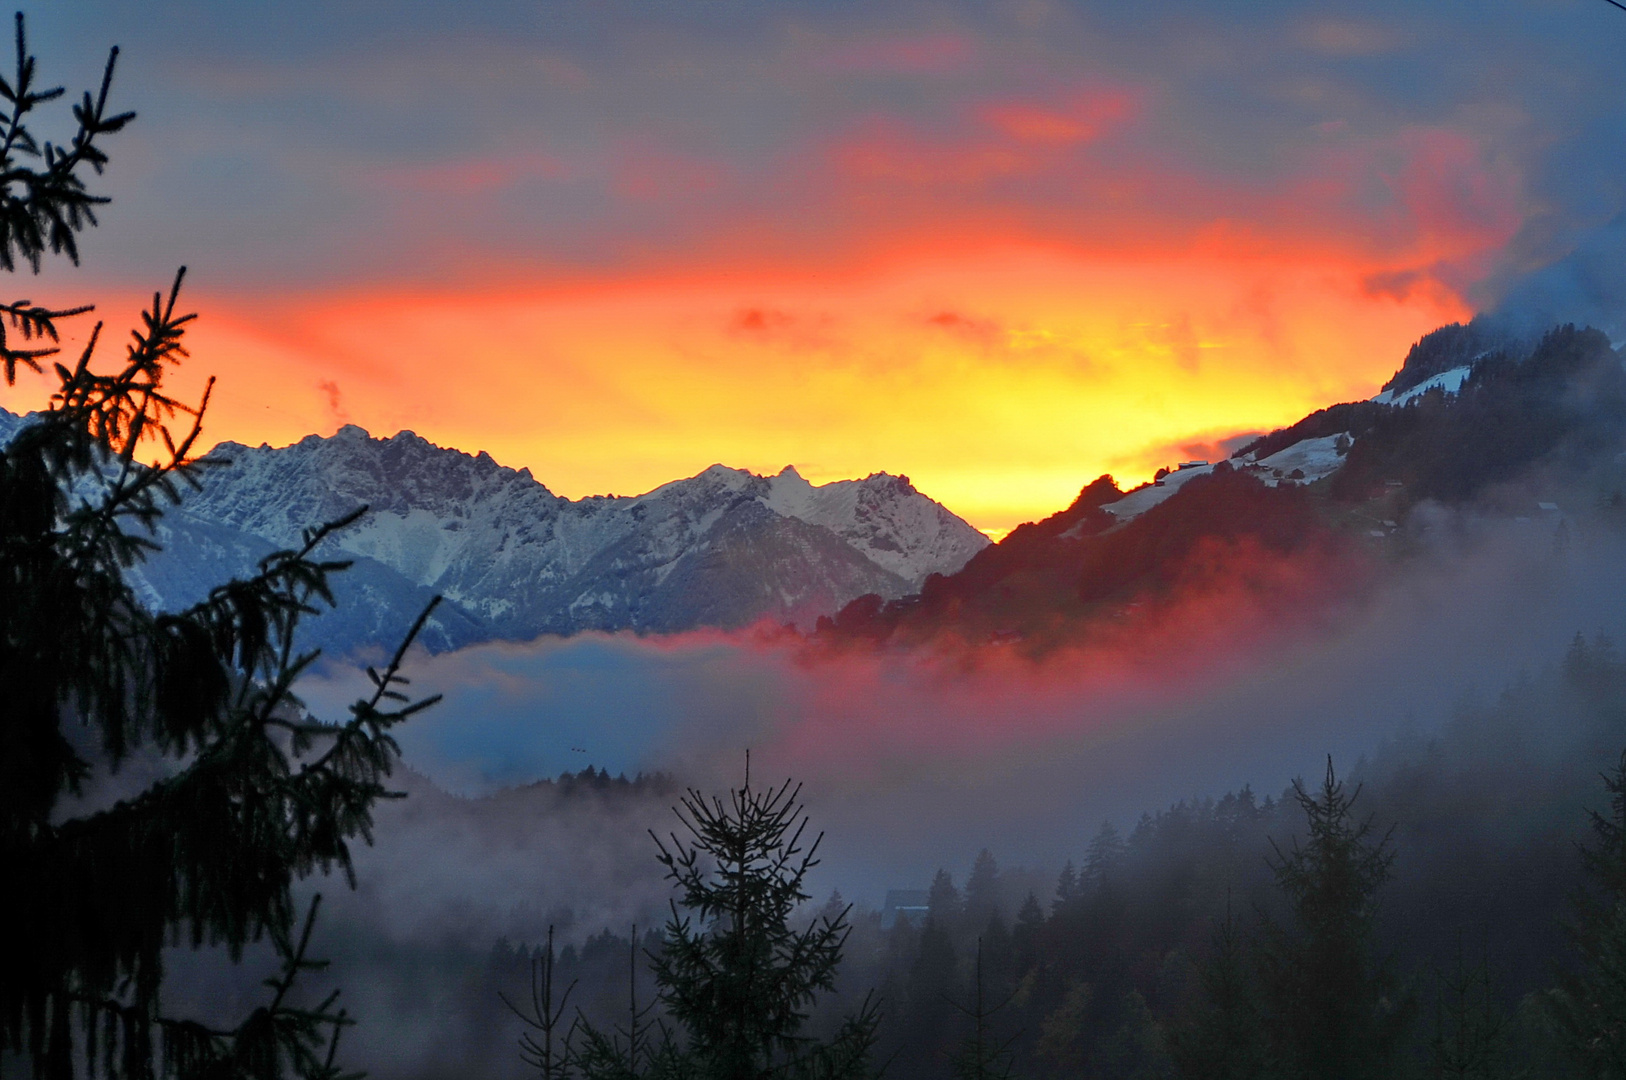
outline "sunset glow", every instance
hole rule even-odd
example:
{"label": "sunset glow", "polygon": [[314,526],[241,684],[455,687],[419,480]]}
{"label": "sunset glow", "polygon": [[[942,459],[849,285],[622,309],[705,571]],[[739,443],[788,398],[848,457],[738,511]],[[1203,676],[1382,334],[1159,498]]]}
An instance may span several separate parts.
{"label": "sunset glow", "polygon": [[1374,295],[1362,288],[1360,267],[1308,258],[1008,251],[883,267],[853,275],[633,280],[598,286],[468,294],[369,294],[252,304],[205,296],[194,350],[220,377],[207,431],[211,440],[284,443],[354,422],[381,436],[403,429],[531,471],[559,495],[636,494],[718,462],[767,474],[792,463],[813,482],[898,471],[979,527],[1002,531],[1065,506],[1085,482],[1106,471],[1131,484],[1178,457],[1211,456],[1221,439],[1286,423],[1328,402],[1370,396],[1418,335],[1466,311],[1451,297]]}
{"label": "sunset glow", "polygon": [[[1421,334],[1478,310],[1487,291],[1532,259],[1531,221],[1554,229],[1543,153],[1517,109],[1460,87],[1474,105],[1418,105],[1354,62],[1417,63],[1434,28],[1288,20],[1267,33],[1245,24],[1156,31],[1034,8],[997,33],[967,17],[928,27],[842,25],[834,16],[741,21],[751,46],[711,39],[679,17],[623,38],[609,57],[565,25],[542,22],[515,38],[483,30],[437,52],[410,35],[352,38],[365,62],[316,50],[290,69],[239,36],[198,33],[197,52],[131,74],[186,101],[213,100],[224,113],[155,112],[152,139],[202,123],[219,142],[185,151],[194,166],[169,182],[138,152],[103,230],[99,309],[117,327],[172,264],[191,264],[196,358],[186,378],[220,377],[205,439],[282,444],[353,422],[382,437],[402,429],[530,471],[559,495],[636,494],[719,462],[764,473],[792,464],[814,482],[892,471],[993,535],[1060,508],[1103,471],[1130,485],[1177,458],[1219,456],[1231,440],[1376,391]],[[468,121],[444,146],[392,134],[416,106]],[[287,127],[301,94],[327,95],[341,119]],[[80,303],[86,282],[48,274],[40,293]],[[4,390],[6,408],[40,407],[43,380]],[[1245,59],[1261,48],[1283,64],[1272,82]],[[347,123],[378,131],[361,147],[342,137]],[[187,200],[213,168],[231,175]]]}

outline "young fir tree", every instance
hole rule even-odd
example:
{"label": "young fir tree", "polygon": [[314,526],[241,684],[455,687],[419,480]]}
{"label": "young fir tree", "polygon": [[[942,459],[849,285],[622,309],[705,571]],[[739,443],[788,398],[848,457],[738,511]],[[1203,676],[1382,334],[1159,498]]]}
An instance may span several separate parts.
{"label": "young fir tree", "polygon": [[1556,999],[1557,1020],[1575,1064],[1586,1077],[1626,1077],[1626,752],[1614,769],[1602,778],[1610,797],[1610,813],[1589,812],[1595,843],[1582,849],[1583,863],[1593,886],[1590,892],[1577,897],[1570,933],[1580,966],[1565,978]]}
{"label": "young fir tree", "polygon": [[[532,956],[530,963],[530,999],[523,1010],[499,991],[499,997],[526,1027],[519,1040],[520,1059],[538,1074],[539,1080],[570,1080],[574,1073],[574,1056],[571,1042],[576,1024],[565,1022],[570,998],[577,984],[574,980],[557,995],[554,983],[556,960],[554,944],[554,927],[549,925],[544,948]],[[636,950],[636,929],[632,941]]]}
{"label": "young fir tree", "polygon": [[944,1053],[953,1040],[952,1027],[955,999],[961,995],[958,958],[949,932],[929,914],[919,936],[918,946],[908,977],[907,1010],[903,1019],[908,1054],[921,1060],[932,1059]]}
{"label": "young fir tree", "polygon": [[[634,1080],[677,1064],[672,1045],[659,1040],[660,1024],[650,1021],[659,1001],[640,1002],[638,991],[638,963],[642,949],[635,923],[628,940],[628,999],[625,1025],[617,1024],[606,1030],[593,1026],[580,1016],[566,1038],[567,1071],[553,1074],[560,1080],[567,1080],[573,1074],[567,1069],[579,1069],[580,1074],[590,1080]],[[578,1045],[571,1044],[576,1035]]]}
{"label": "young fir tree", "polygon": [[1214,934],[1212,952],[1198,972],[1204,1000],[1190,1021],[1172,1034],[1170,1050],[1179,1076],[1187,1080],[1256,1080],[1264,1076],[1267,1059],[1257,993],[1246,943],[1231,913],[1228,896],[1225,920]]}
{"label": "young fir tree", "polygon": [[1060,872],[1054,898],[1052,902],[1052,912],[1056,913],[1072,905],[1082,894],[1079,877],[1073,863],[1070,859]]}
{"label": "young fir tree", "polygon": [[1086,855],[1085,866],[1078,878],[1078,891],[1092,895],[1106,891],[1126,854],[1127,846],[1119,833],[1110,821],[1104,821],[1100,829],[1090,843]]}
{"label": "young fir tree", "polygon": [[802,1031],[819,993],[831,991],[849,929],[846,909],[834,918],[816,917],[802,929],[790,925],[797,910],[810,897],[805,887],[822,835],[803,845],[808,820],[790,781],[765,791],[752,788],[748,769],[745,784],[725,799],[688,792],[677,811],[686,835],[671,834],[669,845],[658,838],[659,860],[680,894],[673,903],[662,949],[651,959],[659,998],[667,1016],[682,1030],[652,1055],[650,1074],[726,1080],[781,1078],[844,1080],[871,1075],[867,1061],[880,1017],[869,1001],[828,1040],[813,1039]]}
{"label": "young fir tree", "polygon": [[1000,996],[995,1004],[990,1002],[989,983],[984,963],[984,941],[979,937],[973,971],[971,1000],[968,1005],[954,1005],[971,1023],[971,1028],[951,1061],[954,1080],[1010,1080],[1014,1071],[1014,1055],[1011,1048],[1016,1039],[1015,1034],[1000,1039],[993,1029],[993,1018],[1010,1003],[1014,995],[1009,993]]}
{"label": "young fir tree", "polygon": [[991,852],[985,848],[978,855],[966,883],[964,895],[965,922],[969,927],[979,928],[985,925],[991,917],[999,911],[998,881],[999,877],[998,864]]}
{"label": "young fir tree", "polygon": [[1466,964],[1460,941],[1453,971],[1436,971],[1434,1032],[1429,1045],[1430,1075],[1441,1080],[1494,1080],[1509,1075],[1508,1061],[1510,1019],[1496,1000],[1488,960],[1472,965]]}
{"label": "young fir tree", "polygon": [[941,868],[936,872],[928,891],[928,915],[940,928],[950,932],[957,930],[965,910],[961,895],[950,874]]}
{"label": "young fir tree", "polygon": [[1038,964],[1040,955],[1040,945],[1045,923],[1044,913],[1036,895],[1030,891],[1019,911],[1011,934],[1014,972],[1018,975],[1025,974]]}
{"label": "young fir tree", "polygon": [[[225,583],[185,611],[158,614],[142,606],[124,572],[154,550],[153,527],[200,467],[192,456],[206,402],[191,406],[166,392],[165,375],[186,355],[178,276],[167,295],[156,295],[117,363],[98,364],[99,323],[76,358],[50,364],[58,385],[47,410],[29,418],[0,451],[0,854],[14,933],[0,968],[0,1057],[23,1057],[36,1077],[66,1080],[82,1070],[109,1076],[334,1077],[333,1049],[346,1017],[332,999],[302,1005],[294,982],[321,964],[307,958],[315,904],[300,929],[291,884],[314,870],[350,869],[349,840],[367,834],[395,753],[391,727],[428,702],[409,705],[396,689],[401,652],[374,678],[375,692],[335,726],[310,719],[292,689],[314,657],[293,647],[298,620],[332,598],[328,578],[345,564],[318,559],[318,547],[339,522],[309,532],[300,548],[271,554],[251,579]],[[33,130],[36,110],[63,92],[39,87],[18,15],[15,70],[0,89],[0,266],[38,268],[47,252],[78,261],[77,237],[108,199],[85,186],[108,162],[102,142],[133,118],[107,108],[117,51],[110,57],[99,90],[72,107],[76,128],[65,145],[46,141]],[[235,1028],[214,1028],[163,1013],[163,949],[173,944],[222,947],[235,961],[249,943],[266,939],[277,949],[282,971],[266,983],[270,999]],[[19,300],[0,305],[0,360],[9,386],[20,367],[39,373],[57,349],[59,322],[91,308],[49,309]],[[127,772],[111,782],[122,798],[97,795],[137,752],[161,778],[139,789]]]}
{"label": "young fir tree", "polygon": [[1284,854],[1278,847],[1271,867],[1293,917],[1288,927],[1267,918],[1260,963],[1270,1042],[1279,1073],[1304,1080],[1349,1080],[1390,1076],[1409,1016],[1388,964],[1375,957],[1372,943],[1378,890],[1389,879],[1394,856],[1386,837],[1373,843],[1370,819],[1356,823],[1352,810],[1360,789],[1350,795],[1336,778],[1330,757],[1323,783],[1314,795],[1295,780],[1294,796],[1307,818],[1307,837]]}

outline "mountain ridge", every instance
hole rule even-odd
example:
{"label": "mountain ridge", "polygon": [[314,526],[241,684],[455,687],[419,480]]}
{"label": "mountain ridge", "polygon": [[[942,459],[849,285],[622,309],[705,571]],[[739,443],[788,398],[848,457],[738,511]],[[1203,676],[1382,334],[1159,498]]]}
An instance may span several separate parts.
{"label": "mountain ridge", "polygon": [[1264,611],[1301,612],[1358,588],[1423,540],[1439,514],[1411,512],[1426,507],[1542,524],[1561,549],[1572,517],[1605,526],[1626,515],[1626,367],[1605,333],[1561,325],[1525,345],[1509,338],[1489,349],[1490,332],[1452,324],[1423,337],[1376,399],[1330,405],[1245,445],[1223,462],[1186,463],[1127,493],[1108,475],[1088,484],[1071,506],[1043,520],[1020,526],[953,574],[929,578],[918,595],[903,598],[861,597],[816,627],[816,638],[837,647],[845,643],[916,645],[950,639],[970,645],[1026,643],[1027,650],[1044,650],[1172,610],[1183,593],[1229,591]]}
{"label": "mountain ridge", "polygon": [[[282,448],[223,442],[205,457],[198,483],[159,526],[160,552],[131,571],[132,583],[154,608],[192,603],[225,578],[250,573],[264,553],[300,544],[304,530],[368,505],[369,514],[329,540],[325,554],[357,561],[340,580],[339,615],[309,621],[312,643],[340,650],[387,642],[386,627],[406,627],[431,594],[447,600],[426,631],[426,645],[443,650],[487,639],[520,640],[587,630],[673,632],[703,627],[737,628],[763,620],[809,624],[860,594],[906,595],[931,574],[955,570],[989,542],[984,535],[915,489],[907,478],[888,473],[812,486],[790,466],[769,478],[718,464],[636,496],[593,496],[575,501],[556,495],[526,470],[503,466],[489,455],[440,447],[408,430],[381,440],[352,424],[329,436],[311,435]],[[25,421],[0,409],[0,441]]]}

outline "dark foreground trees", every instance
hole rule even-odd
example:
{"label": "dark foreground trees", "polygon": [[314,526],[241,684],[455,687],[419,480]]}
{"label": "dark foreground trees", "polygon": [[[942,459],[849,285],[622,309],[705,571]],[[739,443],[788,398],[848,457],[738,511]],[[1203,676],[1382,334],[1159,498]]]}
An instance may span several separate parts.
{"label": "dark foreground trees", "polygon": [[805,887],[822,835],[806,840],[807,818],[790,781],[764,790],[752,788],[748,771],[744,785],[721,799],[689,791],[677,812],[683,829],[658,842],[659,860],[679,893],[666,927],[664,946],[652,963],[661,1002],[683,1032],[682,1047],[666,1049],[670,1072],[719,1080],[765,1080],[770,1077],[854,1078],[864,1076],[878,1016],[868,1003],[829,1040],[812,1039],[803,1030],[817,995],[832,990],[847,934],[847,911],[814,917],[802,928],[791,925],[798,908],[811,898]]}
{"label": "dark foreground trees", "polygon": [[[307,956],[315,905],[302,919],[291,893],[295,880],[317,870],[350,869],[350,838],[366,835],[396,749],[388,730],[427,702],[409,704],[397,690],[401,652],[374,678],[375,692],[336,726],[309,717],[292,688],[314,657],[295,648],[298,621],[332,599],[327,578],[345,564],[320,559],[317,548],[339,522],[310,531],[300,549],[269,555],[252,578],[225,583],[185,612],[155,613],[142,606],[123,573],[155,548],[151,530],[201,467],[193,456],[206,400],[191,406],[166,392],[165,375],[186,356],[183,337],[192,317],[179,309],[180,274],[166,294],[157,294],[117,364],[98,364],[98,323],[78,356],[56,363],[61,322],[90,308],[51,310],[22,299],[0,306],[0,360],[8,382],[49,362],[58,384],[48,410],[31,418],[0,451],[0,859],[13,931],[0,966],[0,1054],[54,1080],[86,1072],[112,1076],[335,1077],[334,1048],[346,1017],[333,1000],[306,1002],[294,983],[317,964]],[[15,69],[0,90],[0,265],[38,267],[47,252],[77,260],[76,236],[108,200],[85,185],[108,162],[101,143],[132,118],[107,111],[116,49],[98,90],[73,107],[76,128],[66,145],[48,142],[31,129],[36,109],[62,93],[38,88],[18,16]],[[267,1002],[240,1023],[211,1026],[165,1013],[163,948],[175,944],[219,947],[234,959],[262,939],[275,947],[282,971],[267,982]]]}
{"label": "dark foreground trees", "polygon": [[1583,1077],[1626,1078],[1626,752],[1617,764],[1603,779],[1611,802],[1608,813],[1590,812],[1595,841],[1581,852],[1592,889],[1577,898],[1575,917],[1571,926],[1573,945],[1581,965],[1567,977],[1554,999],[1555,1010],[1571,1056]]}
{"label": "dark foreground trees", "polygon": [[1360,791],[1346,792],[1329,759],[1323,783],[1313,793],[1295,780],[1292,793],[1306,817],[1306,837],[1287,851],[1277,850],[1271,867],[1292,916],[1287,924],[1267,920],[1261,958],[1261,973],[1273,1053],[1280,1074],[1312,1080],[1375,1078],[1391,1076],[1410,1017],[1390,965],[1375,954],[1374,929],[1378,890],[1390,877],[1394,855],[1386,837],[1373,840],[1371,819],[1356,820],[1353,809]]}
{"label": "dark foreground trees", "polygon": [[1285,851],[1276,846],[1270,865],[1287,917],[1263,919],[1262,938],[1251,950],[1229,913],[1215,936],[1211,955],[1198,973],[1202,1001],[1172,1039],[1172,1057],[1181,1077],[1205,1080],[1380,1078],[1395,1075],[1404,1051],[1411,1008],[1388,962],[1377,955],[1373,937],[1378,892],[1390,876],[1394,855],[1386,837],[1374,838],[1370,819],[1356,820],[1353,808],[1360,791],[1346,792],[1329,759],[1323,783],[1312,792],[1297,780],[1290,791],[1305,816],[1305,836]]}
{"label": "dark foreground trees", "polygon": [[554,987],[552,942],[534,965],[531,1007],[516,1010],[531,1030],[521,1039],[522,1058],[548,1080],[638,1080],[857,1080],[874,1075],[868,1061],[880,1015],[869,999],[825,1038],[807,1032],[812,1008],[822,994],[833,991],[849,929],[847,907],[822,912],[801,923],[798,914],[809,899],[806,877],[816,865],[820,837],[806,839],[808,820],[791,781],[764,790],[752,787],[748,770],[745,783],[724,798],[688,791],[675,809],[681,828],[657,843],[658,858],[677,892],[661,940],[647,955],[656,985],[658,1017],[632,992],[624,1025],[604,1029],[565,1014],[570,987]]}

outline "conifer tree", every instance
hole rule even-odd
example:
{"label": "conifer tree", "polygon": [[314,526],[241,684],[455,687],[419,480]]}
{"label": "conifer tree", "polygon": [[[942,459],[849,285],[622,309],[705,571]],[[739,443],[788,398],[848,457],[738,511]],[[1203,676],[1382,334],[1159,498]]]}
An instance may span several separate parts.
{"label": "conifer tree", "polygon": [[1053,912],[1062,910],[1081,896],[1079,876],[1073,863],[1070,859],[1059,874],[1055,897],[1052,903]]}
{"label": "conifer tree", "polygon": [[1225,921],[1215,930],[1212,953],[1198,971],[1204,1001],[1189,1024],[1172,1034],[1170,1050],[1179,1075],[1186,1080],[1256,1080],[1263,1076],[1267,1058],[1255,983],[1245,942],[1232,914],[1228,895]]}
{"label": "conifer tree", "polygon": [[956,1003],[956,1007],[971,1023],[971,1028],[952,1060],[952,1069],[955,1080],[1011,1080],[1014,1068],[1014,1057],[1011,1048],[1016,1036],[998,1037],[992,1027],[992,1019],[1011,1002],[1013,995],[1005,994],[996,1001],[991,999],[984,964],[983,940],[979,938],[973,971],[971,1000],[967,1006]]}
{"label": "conifer tree", "polygon": [[1436,972],[1436,991],[1434,1033],[1430,1043],[1430,1074],[1442,1080],[1494,1080],[1507,1075],[1509,1018],[1496,1001],[1488,961],[1474,965],[1466,964],[1460,944],[1452,972]]}
{"label": "conifer tree", "polygon": [[1388,964],[1374,955],[1373,936],[1378,891],[1390,876],[1394,855],[1387,836],[1373,843],[1371,819],[1356,823],[1352,811],[1360,790],[1346,794],[1329,758],[1323,785],[1313,794],[1295,780],[1293,794],[1307,818],[1307,836],[1286,852],[1276,847],[1271,867],[1293,917],[1289,926],[1267,919],[1260,963],[1270,1039],[1278,1067],[1286,1076],[1306,1080],[1351,1080],[1389,1076],[1409,1014]]}
{"label": "conifer tree", "polygon": [[[554,927],[549,925],[544,948],[532,956],[530,964],[530,999],[523,1010],[499,992],[499,997],[527,1028],[520,1036],[520,1056],[527,1066],[535,1070],[540,1080],[570,1080],[575,1073],[571,1039],[576,1025],[565,1023],[569,1000],[577,984],[573,981],[556,995],[554,982],[556,962],[554,943]],[[636,930],[632,938],[636,949]]]}
{"label": "conifer tree", "polygon": [[808,820],[791,781],[765,791],[752,788],[748,769],[745,784],[722,799],[690,790],[676,810],[684,831],[657,841],[660,861],[680,895],[673,903],[662,949],[651,960],[659,997],[667,1015],[681,1030],[655,1053],[648,1072],[658,1076],[691,1076],[717,1080],[767,1080],[771,1078],[846,1080],[870,1075],[868,1056],[874,1040],[879,1014],[869,1000],[827,1041],[803,1033],[811,1005],[821,993],[832,991],[849,927],[846,908],[834,917],[817,917],[800,930],[790,925],[798,907],[810,898],[805,888],[807,874],[818,864],[817,853],[822,834],[803,846]]}
{"label": "conifer tree", "polygon": [[[429,701],[409,704],[398,689],[404,644],[342,724],[310,718],[293,689],[314,656],[294,649],[298,621],[333,600],[328,578],[346,564],[320,559],[321,543],[356,516],[308,531],[300,547],[267,555],[252,578],[224,583],[183,612],[155,613],[141,605],[124,572],[157,548],[151,534],[166,505],[178,500],[201,466],[193,455],[208,395],[194,406],[168,394],[165,375],[186,356],[179,273],[167,293],[156,294],[118,363],[98,362],[99,323],[75,359],[57,362],[61,322],[91,308],[48,309],[22,299],[0,305],[0,363],[11,386],[19,368],[56,377],[49,409],[28,419],[0,451],[0,851],[14,927],[0,971],[0,1057],[21,1056],[36,1077],[66,1080],[83,1071],[114,1077],[338,1077],[333,1050],[348,1018],[332,999],[302,1005],[294,983],[321,963],[307,956],[317,906],[300,919],[291,895],[294,881],[315,871],[350,870],[350,839],[367,836],[396,751],[390,729]],[[0,87],[0,267],[39,269],[46,253],[78,261],[77,236],[109,200],[86,185],[108,162],[103,143],[133,118],[108,108],[117,50],[110,57],[99,88],[72,107],[76,130],[65,144],[35,133],[36,111],[63,93],[40,87],[18,15],[14,72]],[[232,958],[268,939],[282,961],[266,1002],[234,1029],[212,1028],[162,1011],[163,949],[169,944],[222,947]],[[138,753],[161,777],[143,788],[118,771]]]}
{"label": "conifer tree", "polygon": [[1040,939],[1045,921],[1043,910],[1036,895],[1030,891],[1019,911],[1011,934],[1014,966],[1017,973],[1025,973],[1038,962]]}
{"label": "conifer tree", "polygon": [[1078,879],[1079,891],[1097,893],[1105,889],[1126,852],[1126,844],[1119,833],[1110,821],[1105,821],[1089,845],[1084,868]]}
{"label": "conifer tree", "polygon": [[953,1002],[960,994],[958,960],[951,936],[935,917],[929,915],[920,934],[917,953],[909,972],[907,1021],[905,1026],[916,1053],[923,1055],[939,1053],[949,1042],[949,1023],[953,1014]]}
{"label": "conifer tree", "polygon": [[1626,751],[1613,770],[1602,778],[1611,801],[1608,814],[1589,811],[1595,842],[1582,850],[1583,864],[1591,881],[1592,891],[1577,898],[1570,932],[1580,968],[1565,979],[1555,1003],[1559,1021],[1573,1059],[1585,1077],[1626,1078]]}
{"label": "conifer tree", "polygon": [[992,853],[985,848],[978,855],[966,883],[964,903],[967,922],[974,927],[983,926],[999,909],[998,889],[998,865]]}
{"label": "conifer tree", "polygon": [[954,883],[951,875],[946,870],[939,868],[928,890],[928,916],[935,921],[938,927],[946,931],[953,931],[960,922],[964,909],[960,892]]}

